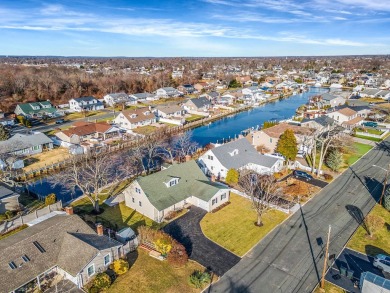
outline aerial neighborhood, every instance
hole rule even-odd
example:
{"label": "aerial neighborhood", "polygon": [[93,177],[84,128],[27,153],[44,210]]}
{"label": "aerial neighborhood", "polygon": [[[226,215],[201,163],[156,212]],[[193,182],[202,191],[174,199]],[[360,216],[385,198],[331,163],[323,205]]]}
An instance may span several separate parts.
{"label": "aerial neighborhood", "polygon": [[[255,266],[272,280],[275,268],[302,281],[307,291],[279,291],[284,292],[340,292],[336,291],[313,291],[318,286],[337,286],[348,292],[389,292],[390,258],[389,233],[390,189],[387,184],[389,170],[390,60],[380,57],[345,56],[343,60],[330,57],[207,59],[138,59],[100,59],[88,58],[56,59],[0,58],[4,73],[12,64],[22,71],[33,68],[39,72],[63,71],[69,77],[69,84],[58,84],[54,77],[50,84],[56,92],[33,94],[33,89],[7,94],[0,104],[0,283],[3,292],[201,292],[207,288],[214,292],[263,292],[259,287],[239,287],[250,276],[244,276],[245,268]],[[313,271],[313,260],[317,271],[325,267],[323,277],[303,276],[297,271]],[[71,90],[72,78],[69,69],[79,72],[82,80],[76,90]],[[273,263],[282,254],[288,254],[286,263]],[[264,292],[279,292],[270,285]],[[164,282],[153,276],[166,274]],[[232,278],[238,287],[228,283],[226,278]]]}

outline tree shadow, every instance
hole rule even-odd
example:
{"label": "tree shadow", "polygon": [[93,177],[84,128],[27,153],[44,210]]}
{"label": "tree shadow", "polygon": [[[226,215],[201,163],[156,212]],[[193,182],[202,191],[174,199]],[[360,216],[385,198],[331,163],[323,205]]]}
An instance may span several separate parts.
{"label": "tree shadow", "polygon": [[365,218],[363,213],[359,207],[352,205],[346,205],[345,207],[348,212],[355,221],[368,233],[369,233],[369,230],[365,221]]}
{"label": "tree shadow", "polygon": [[[228,289],[224,292],[233,293],[251,293],[251,292],[247,286],[243,284],[238,284],[235,282],[230,278],[228,278],[229,285],[229,289]],[[211,292],[213,288],[213,284],[211,284],[204,292],[210,293]]]}
{"label": "tree shadow", "polygon": [[390,155],[390,142],[386,141],[381,141],[383,142],[377,143],[375,148],[376,150],[380,150],[384,151],[388,155]]}
{"label": "tree shadow", "polygon": [[126,256],[127,261],[129,262],[130,268],[133,266],[138,258],[139,254],[137,249],[133,251],[128,253]]}
{"label": "tree shadow", "polygon": [[136,210],[133,210],[129,216],[124,220],[124,224],[128,224],[128,223],[136,213]]}
{"label": "tree shadow", "polygon": [[390,224],[389,223],[385,223],[385,226],[388,232],[389,231],[390,233]]}
{"label": "tree shadow", "polygon": [[389,255],[389,252],[386,251],[378,247],[371,245],[365,245],[365,250],[366,254],[373,257],[378,254],[382,254]]}
{"label": "tree shadow", "polygon": [[184,234],[181,227],[175,222],[171,222],[171,223],[163,228],[164,232],[165,232],[170,235],[184,246],[188,255],[191,256],[193,247],[193,245],[192,241],[189,236]]}

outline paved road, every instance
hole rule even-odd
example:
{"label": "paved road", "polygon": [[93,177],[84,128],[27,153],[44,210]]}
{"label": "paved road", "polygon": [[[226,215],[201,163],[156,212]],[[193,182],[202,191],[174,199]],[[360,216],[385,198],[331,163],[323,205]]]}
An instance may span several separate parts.
{"label": "paved road", "polygon": [[380,196],[385,171],[372,167],[373,164],[386,168],[390,161],[390,144],[388,140],[383,142],[322,190],[317,196],[310,201],[280,226],[274,230],[234,267],[223,276],[219,282],[209,288],[207,292],[311,292],[319,281],[323,265],[323,245],[318,245],[318,238],[325,242],[328,229],[328,225],[332,225],[331,241],[329,253],[337,255],[342,251],[343,247],[357,227],[358,218],[368,213],[375,203],[375,199]]}
{"label": "paved road", "polygon": [[[346,248],[342,252],[334,263],[332,267],[328,272],[326,276],[326,280],[330,282],[335,284],[351,293],[361,293],[360,289],[355,287],[353,283],[359,283],[360,277],[363,272],[370,272],[383,277],[383,275],[380,270],[373,266],[373,258],[368,256]],[[352,280],[343,275],[340,274],[340,268],[342,267],[353,271],[353,278]]]}
{"label": "paved road", "polygon": [[205,216],[206,212],[202,209],[192,206],[188,213],[164,227],[164,231],[166,232],[185,246],[190,258],[198,262],[221,277],[225,273],[240,261],[240,258],[207,238],[203,235],[199,222]]}

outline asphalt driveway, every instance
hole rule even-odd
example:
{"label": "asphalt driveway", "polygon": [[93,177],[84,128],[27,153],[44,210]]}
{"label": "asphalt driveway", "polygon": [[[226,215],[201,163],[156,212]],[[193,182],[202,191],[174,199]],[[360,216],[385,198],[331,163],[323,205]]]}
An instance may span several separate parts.
{"label": "asphalt driveway", "polygon": [[323,188],[328,185],[328,183],[324,181],[314,178],[312,180],[308,181],[302,178],[295,178],[292,173],[289,175],[282,179],[285,180],[286,180],[290,177],[294,177],[294,178],[303,182],[305,182],[318,187]]}
{"label": "asphalt driveway", "polygon": [[[373,261],[373,258],[368,256],[349,249],[345,248],[329,270],[325,278],[328,281],[344,289],[349,292],[354,293],[361,293],[360,289],[354,284],[358,284],[360,279],[361,273],[366,272],[370,272],[379,276],[384,277],[381,271],[376,268],[372,265]],[[340,274],[340,269],[341,267],[345,268],[349,270],[353,271],[353,277],[354,278],[350,279],[345,276]]]}
{"label": "asphalt driveway", "polygon": [[190,258],[198,262],[219,276],[221,276],[240,261],[240,257],[239,257],[220,246],[203,235],[200,225],[200,222],[207,212],[197,207],[192,206],[189,212],[188,212],[183,216],[165,226],[163,230],[185,246]]}

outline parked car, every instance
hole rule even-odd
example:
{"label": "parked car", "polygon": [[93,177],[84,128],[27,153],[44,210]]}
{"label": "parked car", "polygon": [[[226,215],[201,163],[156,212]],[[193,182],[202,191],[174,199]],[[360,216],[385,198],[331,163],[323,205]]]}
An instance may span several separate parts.
{"label": "parked car", "polygon": [[297,156],[297,157],[302,158],[304,158],[306,153],[303,151],[298,151]]}
{"label": "parked car", "polygon": [[384,271],[382,272],[390,273],[390,256],[387,256],[383,254],[379,254],[375,256],[373,265],[378,268],[378,269]]}
{"label": "parked car", "polygon": [[270,155],[277,157],[284,159],[286,158],[281,154],[279,153],[273,153]]}
{"label": "parked car", "polygon": [[63,119],[59,119],[55,121],[55,124],[62,124],[66,121]]}
{"label": "parked car", "polygon": [[308,181],[312,180],[314,178],[311,175],[303,171],[295,170],[293,172],[293,176],[296,178],[300,178],[305,180]]}

